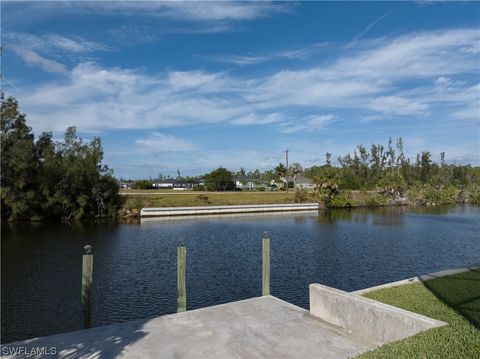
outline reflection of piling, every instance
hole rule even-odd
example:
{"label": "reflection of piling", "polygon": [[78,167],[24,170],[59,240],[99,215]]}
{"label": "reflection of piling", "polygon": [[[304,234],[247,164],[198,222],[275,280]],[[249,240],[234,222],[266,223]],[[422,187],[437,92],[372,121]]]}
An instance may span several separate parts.
{"label": "reflection of piling", "polygon": [[177,312],[182,312],[186,311],[186,247],[182,241],[177,248]]}
{"label": "reflection of piling", "polygon": [[89,328],[91,325],[91,294],[92,284],[93,264],[93,260],[92,247],[93,246],[89,245],[84,246],[84,250],[82,268],[82,282],[81,299],[83,316],[84,328]]}
{"label": "reflection of piling", "polygon": [[265,296],[270,295],[270,239],[266,231],[262,240],[262,295]]}

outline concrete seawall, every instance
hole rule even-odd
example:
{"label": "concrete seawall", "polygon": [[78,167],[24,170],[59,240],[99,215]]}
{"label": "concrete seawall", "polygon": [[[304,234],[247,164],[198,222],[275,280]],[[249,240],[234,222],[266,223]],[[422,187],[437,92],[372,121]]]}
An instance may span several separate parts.
{"label": "concrete seawall", "polygon": [[188,207],[170,207],[148,208],[141,208],[141,217],[160,217],[173,216],[196,215],[222,214],[245,213],[279,212],[319,210],[319,203],[301,203],[299,204],[276,204],[254,205],[243,205],[221,206],[210,206]]}

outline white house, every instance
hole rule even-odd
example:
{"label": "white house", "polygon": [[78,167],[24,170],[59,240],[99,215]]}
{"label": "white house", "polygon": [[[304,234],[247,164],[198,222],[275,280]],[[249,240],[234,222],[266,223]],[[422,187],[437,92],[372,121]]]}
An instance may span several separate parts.
{"label": "white house", "polygon": [[283,182],[287,184],[290,182],[294,183],[295,188],[302,189],[312,189],[316,188],[312,180],[304,176],[300,175],[295,175],[297,176],[289,176],[286,178],[282,178]]}
{"label": "white house", "polygon": [[254,190],[256,186],[255,183],[255,179],[248,177],[244,175],[240,175],[236,177],[235,182],[235,187],[236,189],[247,190]]}
{"label": "white house", "polygon": [[192,190],[194,185],[201,185],[203,181],[197,180],[191,180],[191,181],[175,179],[166,179],[164,180],[154,180],[152,184],[153,187],[158,189],[162,189],[185,190]]}

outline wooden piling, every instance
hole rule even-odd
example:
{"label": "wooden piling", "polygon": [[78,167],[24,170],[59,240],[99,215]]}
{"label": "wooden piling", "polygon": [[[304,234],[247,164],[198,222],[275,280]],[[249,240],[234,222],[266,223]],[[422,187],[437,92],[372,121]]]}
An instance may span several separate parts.
{"label": "wooden piling", "polygon": [[186,312],[186,247],[182,241],[177,248],[177,312]]}
{"label": "wooden piling", "polygon": [[270,295],[270,239],[266,231],[262,240],[262,295],[265,296]]}
{"label": "wooden piling", "polygon": [[81,298],[83,318],[84,328],[89,328],[91,325],[91,304],[92,284],[93,266],[93,262],[92,245],[87,245],[83,248],[84,250],[82,268],[82,283]]}

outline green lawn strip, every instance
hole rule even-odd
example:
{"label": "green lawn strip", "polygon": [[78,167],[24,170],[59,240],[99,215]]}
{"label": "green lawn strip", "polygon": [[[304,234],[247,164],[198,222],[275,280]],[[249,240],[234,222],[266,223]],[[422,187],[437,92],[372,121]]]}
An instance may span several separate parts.
{"label": "green lawn strip", "polygon": [[214,193],[198,194],[194,193],[190,194],[173,194],[163,195],[160,193],[154,196],[148,195],[134,195],[130,196],[126,195],[124,207],[129,208],[162,207],[204,206],[225,205],[269,204],[294,203],[294,193],[282,193],[254,192],[250,193],[242,192],[236,193]]}
{"label": "green lawn strip", "polygon": [[411,284],[377,290],[363,295],[366,297],[433,318],[447,322],[447,326],[426,331],[409,338],[383,346],[377,349],[359,356],[361,358],[480,358],[480,268],[471,271],[435,279],[421,283]]}

